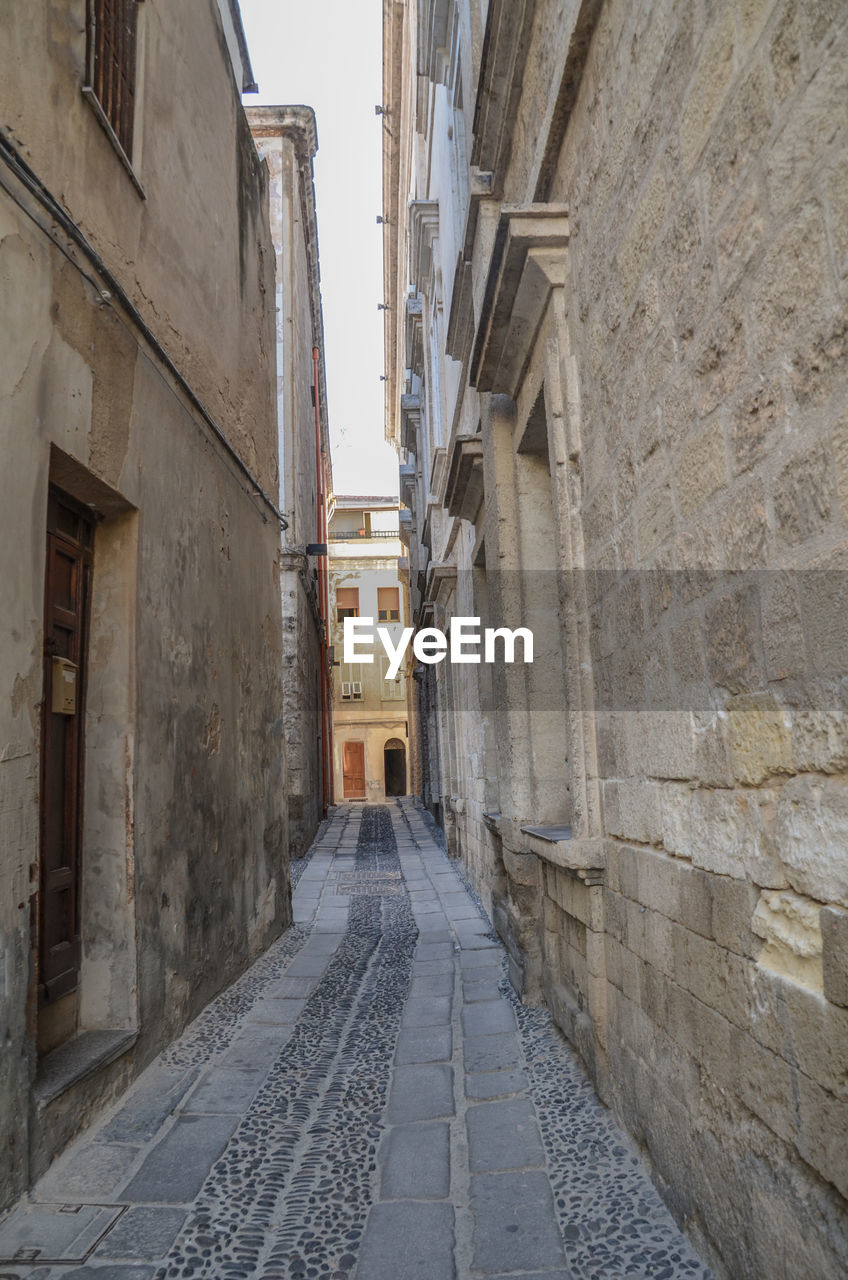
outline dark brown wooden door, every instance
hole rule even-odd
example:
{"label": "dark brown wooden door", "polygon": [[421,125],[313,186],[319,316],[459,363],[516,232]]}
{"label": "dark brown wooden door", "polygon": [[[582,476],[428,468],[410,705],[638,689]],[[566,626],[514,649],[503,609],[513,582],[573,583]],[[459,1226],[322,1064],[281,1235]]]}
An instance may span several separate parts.
{"label": "dark brown wooden door", "polygon": [[343,781],[344,798],[365,798],[365,775],[364,742],[345,742],[342,747]]}
{"label": "dark brown wooden door", "polygon": [[[78,982],[80,942],[79,917],[80,848],[82,812],[83,711],[85,684],[87,614],[93,543],[93,522],[83,508],[52,488],[49,496],[45,601],[45,646],[42,739],[41,846],[39,912],[39,1002],[50,1002],[74,990]],[[53,709],[69,689],[74,712],[60,712]],[[58,666],[54,659],[67,660]]]}

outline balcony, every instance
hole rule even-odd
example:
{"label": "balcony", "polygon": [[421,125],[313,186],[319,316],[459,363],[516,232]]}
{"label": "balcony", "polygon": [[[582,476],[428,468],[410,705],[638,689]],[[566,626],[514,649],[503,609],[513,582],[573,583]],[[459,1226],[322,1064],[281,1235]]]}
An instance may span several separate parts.
{"label": "balcony", "polygon": [[374,540],[400,540],[400,530],[360,530],[347,531],[339,530],[331,530],[328,535],[329,541]]}

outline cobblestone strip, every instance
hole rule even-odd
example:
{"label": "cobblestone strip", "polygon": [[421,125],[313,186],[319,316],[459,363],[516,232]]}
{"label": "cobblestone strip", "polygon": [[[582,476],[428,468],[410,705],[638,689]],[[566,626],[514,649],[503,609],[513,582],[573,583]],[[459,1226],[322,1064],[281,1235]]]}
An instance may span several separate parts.
{"label": "cobblestone strip", "polygon": [[[376,897],[352,899],[348,925],[339,947],[306,1004],[287,1043],[202,1190],[187,1227],[157,1275],[160,1280],[175,1277],[286,1280],[331,1278],[345,1280],[353,1267],[370,1200],[370,1186],[386,1100],[388,1074],[408,986],[416,931],[407,899]],[[365,809],[353,868],[358,872],[397,870],[398,862],[388,812]]]}

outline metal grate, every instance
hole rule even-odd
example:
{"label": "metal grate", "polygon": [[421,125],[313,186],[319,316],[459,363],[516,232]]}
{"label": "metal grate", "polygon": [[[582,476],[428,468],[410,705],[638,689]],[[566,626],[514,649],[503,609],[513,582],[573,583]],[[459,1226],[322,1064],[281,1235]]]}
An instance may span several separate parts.
{"label": "metal grate", "polygon": [[402,875],[399,871],[355,871],[339,873],[337,880],[337,893],[352,896],[380,896],[384,895],[397,896],[405,892]]}
{"label": "metal grate", "polygon": [[127,158],[131,157],[134,113],[137,11],[138,0],[89,0],[88,44],[88,60],[92,88]]}

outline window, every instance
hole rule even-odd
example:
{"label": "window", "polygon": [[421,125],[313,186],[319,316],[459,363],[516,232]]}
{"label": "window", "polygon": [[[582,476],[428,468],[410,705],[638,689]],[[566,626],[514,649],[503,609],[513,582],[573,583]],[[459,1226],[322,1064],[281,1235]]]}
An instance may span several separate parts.
{"label": "window", "polygon": [[342,664],[340,666],[340,696],[342,701],[351,701],[362,700],[362,674],[361,663]]}
{"label": "window", "polygon": [[405,699],[404,676],[400,670],[393,679],[388,679],[387,674],[389,663],[388,657],[380,657],[381,683],[381,700],[401,701]]}
{"label": "window", "polygon": [[399,621],[400,616],[399,607],[399,588],[378,588],[378,621]]}
{"label": "window", "polygon": [[357,588],[338,588],[336,594],[336,614],[338,622],[342,622],[346,617],[359,617],[359,592]]}
{"label": "window", "polygon": [[132,150],[135,98],[137,13],[139,0],[88,0],[87,46],[88,90],[95,100],[102,118],[101,122],[106,124],[128,160]]}

